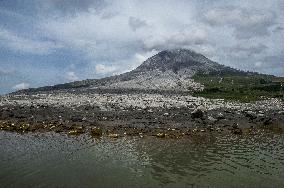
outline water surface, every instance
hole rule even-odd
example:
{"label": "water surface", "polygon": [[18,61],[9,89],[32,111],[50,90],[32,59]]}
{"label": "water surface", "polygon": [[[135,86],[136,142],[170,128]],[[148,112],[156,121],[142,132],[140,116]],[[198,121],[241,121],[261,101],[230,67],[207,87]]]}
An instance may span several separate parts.
{"label": "water surface", "polygon": [[136,138],[130,137],[115,139],[104,138],[100,139],[94,139],[87,135],[75,137],[51,133],[37,134],[20,134],[5,132],[0,132],[0,187],[100,187],[251,187],[284,187],[284,136],[280,135],[267,133],[248,136],[222,136],[202,142],[186,139],[175,140],[171,139],[167,140],[154,138]]}

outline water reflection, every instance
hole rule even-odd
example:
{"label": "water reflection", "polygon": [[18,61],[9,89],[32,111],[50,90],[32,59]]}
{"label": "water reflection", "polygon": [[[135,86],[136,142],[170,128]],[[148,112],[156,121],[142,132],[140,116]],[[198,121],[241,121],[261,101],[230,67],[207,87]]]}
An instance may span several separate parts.
{"label": "water reflection", "polygon": [[147,137],[146,138],[94,139],[86,135],[75,137],[50,133],[37,135],[33,134],[26,134],[22,135],[13,133],[0,132],[0,187],[284,187],[284,140],[283,135],[268,134],[268,133],[244,137],[234,136],[221,136],[216,139],[211,139],[201,142],[186,139],[174,140],[166,140]]}
{"label": "water reflection", "polygon": [[245,137],[228,136],[218,138],[215,142],[201,143],[203,144],[189,142],[188,140],[179,140],[175,142],[169,140],[163,141],[155,139],[156,143],[151,142],[151,146],[151,150],[148,150],[148,154],[151,159],[151,164],[153,177],[163,184],[163,186],[180,184],[181,185],[189,184],[198,187],[210,187],[213,185],[216,187],[270,187],[273,185],[282,187],[284,184],[283,180],[284,176],[284,166],[283,162],[284,152],[283,137],[279,135],[272,135],[266,134],[264,135],[257,135]]}

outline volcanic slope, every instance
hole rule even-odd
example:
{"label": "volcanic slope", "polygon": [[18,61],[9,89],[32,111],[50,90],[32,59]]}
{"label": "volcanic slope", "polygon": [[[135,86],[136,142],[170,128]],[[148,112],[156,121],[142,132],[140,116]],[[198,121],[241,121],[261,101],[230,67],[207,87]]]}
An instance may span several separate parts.
{"label": "volcanic slope", "polygon": [[200,91],[204,89],[204,86],[200,83],[194,81],[193,76],[198,73],[198,75],[208,75],[212,74],[217,75],[227,74],[234,75],[246,75],[246,72],[234,69],[217,63],[207,58],[203,55],[187,49],[177,49],[173,50],[168,50],[162,51],[148,59],[135,69],[129,72],[114,76],[98,79],[91,79],[52,86],[48,86],[39,88],[24,90],[20,92],[31,92],[44,91],[68,89],[78,89],[82,90],[103,89],[125,90],[129,89],[142,90],[172,91],[179,92],[196,91]]}

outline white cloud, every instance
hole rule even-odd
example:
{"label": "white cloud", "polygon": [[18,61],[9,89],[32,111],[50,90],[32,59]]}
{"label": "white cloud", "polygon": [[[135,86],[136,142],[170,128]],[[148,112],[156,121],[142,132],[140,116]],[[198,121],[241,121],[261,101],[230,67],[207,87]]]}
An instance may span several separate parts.
{"label": "white cloud", "polygon": [[65,76],[65,77],[67,80],[73,82],[71,81],[75,81],[79,80],[79,78],[76,74],[75,72],[71,71],[69,72],[67,72]]}
{"label": "white cloud", "polygon": [[97,64],[95,67],[95,69],[96,73],[101,74],[106,74],[115,72],[117,69],[115,66],[109,66],[101,64]]}
{"label": "white cloud", "polygon": [[261,68],[263,66],[263,62],[259,61],[256,61],[258,62],[254,62],[256,63],[254,64],[256,68]]}
{"label": "white cloud", "polygon": [[146,21],[138,19],[138,18],[133,17],[129,17],[129,22],[128,20],[129,25],[133,31],[137,31],[136,30],[147,25],[146,22]]}
{"label": "white cloud", "polygon": [[85,11],[81,11],[74,15],[67,15],[60,17],[53,17],[43,21],[41,27],[52,38],[56,41],[59,41],[75,50],[82,52],[86,55],[87,62],[86,69],[89,73],[90,77],[96,77],[95,72],[99,74],[110,75],[132,70],[139,65],[144,59],[143,54],[151,53],[152,50],[160,51],[165,49],[180,48],[190,48],[205,55],[210,58],[221,63],[232,66],[241,68],[239,58],[247,58],[245,62],[253,68],[253,63],[267,55],[280,54],[279,49],[283,49],[281,33],[277,33],[278,37],[271,31],[278,27],[275,24],[279,18],[277,7],[272,3],[265,1],[270,7],[254,1],[247,2],[243,0],[234,2],[229,4],[220,2],[210,3],[187,1],[181,1],[177,2],[169,0],[165,1],[150,1],[122,0],[120,1],[110,1],[99,11],[91,6]]}
{"label": "white cloud", "polygon": [[48,54],[52,52],[52,51],[63,46],[61,46],[53,42],[48,41],[44,41],[34,40],[22,37],[19,36],[7,30],[3,29],[0,28],[0,45],[8,48],[17,52],[24,52],[34,54],[40,54],[38,55]]}
{"label": "white cloud", "polygon": [[[110,64],[121,69],[128,70],[132,67],[131,63],[136,64],[136,62],[126,62],[126,60],[133,60],[133,56],[137,53],[142,54],[157,50],[166,49],[170,47],[182,47],[189,44],[200,44],[207,38],[205,29],[198,27],[179,28],[191,23],[192,12],[189,3],[182,3],[174,5],[170,2],[161,4],[167,11],[161,11],[161,7],[157,3],[148,1],[146,2],[122,0],[118,2],[114,1],[99,11],[92,8],[85,12],[81,12],[73,16],[53,17],[42,22],[41,28],[52,38],[63,43],[73,49],[85,53],[87,59],[91,62],[88,66],[92,67],[96,64],[103,62]],[[114,16],[105,18],[105,14]]]}
{"label": "white cloud", "polygon": [[166,35],[156,35],[150,36],[144,40],[145,47],[148,49],[152,49],[161,50],[173,48],[183,48],[190,45],[196,45],[203,44],[207,40],[208,34],[206,30],[202,28],[196,27],[192,26],[194,27],[189,27],[179,31],[171,33],[167,33]]}
{"label": "white cloud", "polygon": [[252,44],[244,43],[240,43],[226,49],[228,49],[228,50],[231,54],[232,55],[240,57],[246,57],[255,55],[259,55],[260,54],[265,55],[265,53],[264,53],[267,48],[267,46],[263,44]]}
{"label": "white cloud", "polygon": [[13,85],[13,89],[18,90],[26,89],[30,87],[30,84],[28,83],[23,83],[25,82],[21,83],[20,83],[14,86]]}
{"label": "white cloud", "polygon": [[209,10],[205,15],[206,21],[212,25],[219,26],[229,26],[234,28],[236,37],[243,39],[259,36],[270,35],[269,28],[275,24],[276,16],[275,12],[269,11],[262,11],[251,9],[246,9],[238,7],[220,7],[222,8],[217,8]]}
{"label": "white cloud", "polygon": [[[280,56],[284,50],[283,26],[284,14],[281,0],[241,0],[223,1],[154,0],[122,0],[118,1],[110,0],[100,0],[96,1],[88,0],[77,1],[73,0],[49,0],[41,2],[46,5],[44,9],[38,6],[38,14],[32,13],[36,16],[31,19],[30,15],[17,22],[11,21],[7,27],[3,24],[4,28],[10,28],[10,30],[0,29],[0,47],[9,53],[11,51],[42,55],[48,54],[58,50],[60,54],[55,59],[64,57],[64,63],[77,64],[61,70],[63,62],[59,61],[51,65],[49,69],[50,74],[46,75],[37,82],[44,84],[43,80],[71,81],[88,78],[96,78],[120,73],[132,70],[141,64],[147,58],[161,50],[173,48],[190,48],[207,56],[215,61],[238,68],[255,69],[255,62],[266,62],[259,66],[259,71],[266,71],[268,66],[274,67],[273,71],[277,69],[280,75],[284,75],[283,65],[270,60],[264,61],[264,56]],[[38,72],[35,67],[20,71],[31,75],[38,80]],[[42,61],[43,58],[39,56],[39,59],[22,59],[20,63],[29,65],[30,61]],[[54,58],[49,55],[50,59],[43,61],[48,64],[40,63],[35,65],[46,68]],[[16,17],[5,13],[3,17],[11,18],[18,19]],[[73,57],[78,58],[80,63],[72,62]],[[17,79],[9,88],[24,79]],[[60,80],[53,77],[61,72]],[[26,26],[21,29],[18,23]],[[68,53],[76,52],[69,57]],[[64,46],[64,52],[59,48]],[[46,38],[51,40],[41,40]]]}
{"label": "white cloud", "polygon": [[[149,51],[144,53],[136,53],[134,56],[134,62],[137,62],[138,65],[142,64],[142,63],[152,56],[158,53],[160,51],[155,50],[151,50],[153,51]],[[136,68],[135,66],[134,68]]]}
{"label": "white cloud", "polygon": [[133,70],[139,66],[145,61],[152,56],[158,53],[160,51],[154,50],[150,51],[149,51],[142,53],[137,53],[129,59],[123,60],[125,61],[121,63],[127,65],[128,69],[126,69],[123,67],[122,67],[114,72],[113,74],[117,75],[123,73],[128,72],[132,70]]}

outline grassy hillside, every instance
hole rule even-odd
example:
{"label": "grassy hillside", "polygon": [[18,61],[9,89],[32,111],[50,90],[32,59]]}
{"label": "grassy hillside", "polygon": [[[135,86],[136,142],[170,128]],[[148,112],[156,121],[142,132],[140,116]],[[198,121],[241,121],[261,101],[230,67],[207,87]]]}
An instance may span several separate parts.
{"label": "grassy hillside", "polygon": [[232,75],[211,75],[197,74],[192,78],[196,81],[203,84],[205,87],[204,91],[194,93],[195,96],[200,96],[208,98],[222,98],[228,100],[237,100],[241,102],[248,102],[270,98],[279,98],[284,100],[284,78],[274,77],[275,76],[256,74],[236,75],[230,76]]}

